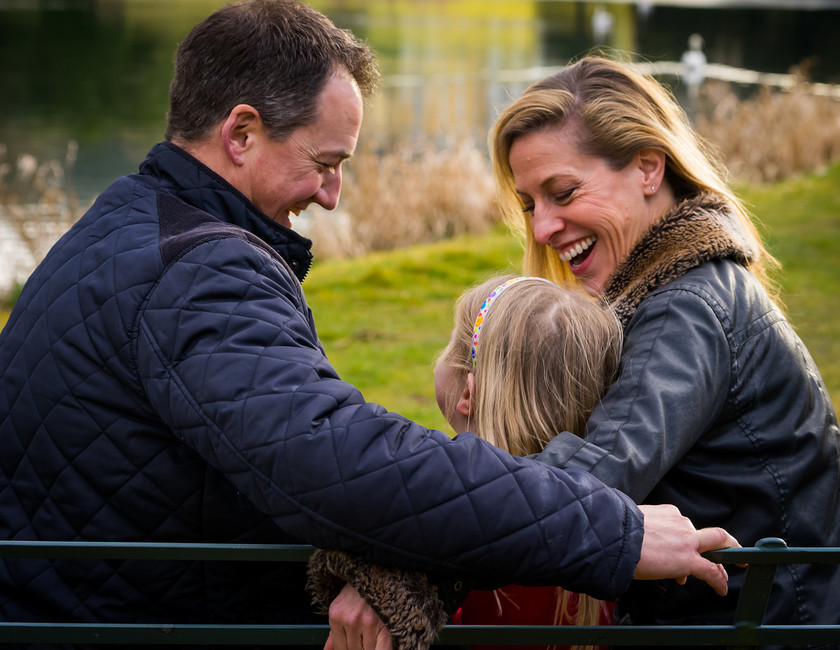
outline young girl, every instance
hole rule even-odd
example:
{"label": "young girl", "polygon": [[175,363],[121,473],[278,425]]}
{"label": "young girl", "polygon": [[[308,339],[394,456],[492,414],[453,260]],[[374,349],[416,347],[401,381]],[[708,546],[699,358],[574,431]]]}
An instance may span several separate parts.
{"label": "young girl", "polygon": [[[455,324],[450,341],[438,360],[435,371],[435,390],[439,407],[456,433],[471,431],[512,454],[522,456],[539,452],[558,430],[582,433],[588,417],[616,373],[620,352],[621,331],[617,319],[580,289],[557,285],[539,278],[496,277],[464,293],[455,306]],[[605,604],[586,596],[579,597],[553,587],[524,587],[513,585],[491,592],[473,590],[460,609],[460,623],[468,624],[548,625],[553,624],[595,625],[608,623],[612,610]]]}
{"label": "young girl", "polygon": [[[440,355],[435,368],[435,392],[438,405],[456,433],[472,432],[510,453],[523,456],[539,452],[558,431],[582,433],[587,419],[617,372],[621,343],[621,328],[614,315],[577,287],[558,285],[540,278],[504,276],[493,278],[465,292],[456,304],[454,328],[449,343]],[[344,553],[318,551],[310,564],[310,580],[318,604],[327,606],[347,582],[357,588],[390,629],[395,650],[418,650],[427,647],[446,620],[445,589],[438,583],[433,590],[420,573],[371,566]],[[555,587],[524,587],[512,585],[493,591],[472,591],[453,618],[464,624],[502,625],[607,624],[611,620],[611,607],[592,598],[569,593]]]}

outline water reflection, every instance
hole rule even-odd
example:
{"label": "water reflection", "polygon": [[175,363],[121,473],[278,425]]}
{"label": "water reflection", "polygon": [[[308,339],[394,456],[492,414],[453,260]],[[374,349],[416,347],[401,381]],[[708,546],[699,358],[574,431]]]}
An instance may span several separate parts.
{"label": "water reflection", "polygon": [[[367,40],[378,51],[386,79],[381,94],[368,109],[363,137],[401,137],[423,134],[483,136],[499,109],[552,66],[558,66],[598,44],[633,52],[653,61],[678,61],[692,33],[701,33],[705,41],[704,51],[710,61],[770,72],[782,72],[808,58],[811,74],[818,80],[840,82],[840,45],[837,38],[840,11],[768,10],[677,7],[653,2],[626,3],[505,0],[312,0],[311,4]],[[177,43],[190,26],[222,4],[225,0],[196,0],[162,3],[143,0],[67,0],[52,5],[0,0],[0,140],[13,156],[23,151],[43,157],[63,157],[68,140],[80,143],[74,180],[82,196],[97,194],[114,176],[134,170],[150,146],[162,137],[172,56]]]}

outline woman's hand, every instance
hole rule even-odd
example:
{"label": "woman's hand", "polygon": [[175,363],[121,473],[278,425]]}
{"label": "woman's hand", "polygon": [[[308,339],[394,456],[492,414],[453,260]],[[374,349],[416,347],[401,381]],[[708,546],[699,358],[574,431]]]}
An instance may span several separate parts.
{"label": "woman's hand", "polygon": [[634,577],[640,580],[675,578],[679,584],[685,584],[688,574],[707,582],[719,595],[726,595],[728,588],[728,576],[722,565],[714,563],[702,557],[699,553],[725,548],[736,548],[741,546],[731,535],[721,528],[706,528],[699,530],[672,505],[639,506],[644,515],[644,535],[640,559]]}
{"label": "woman's hand", "polygon": [[367,603],[355,588],[347,584],[329,606],[330,635],[323,650],[392,650],[391,635],[378,615]]}

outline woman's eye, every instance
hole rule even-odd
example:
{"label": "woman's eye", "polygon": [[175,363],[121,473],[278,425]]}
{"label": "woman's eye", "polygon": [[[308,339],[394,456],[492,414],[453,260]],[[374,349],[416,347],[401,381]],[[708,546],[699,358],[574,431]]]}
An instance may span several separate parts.
{"label": "woman's eye", "polygon": [[562,204],[568,203],[571,199],[574,193],[574,188],[562,191],[556,194],[554,198],[555,202]]}

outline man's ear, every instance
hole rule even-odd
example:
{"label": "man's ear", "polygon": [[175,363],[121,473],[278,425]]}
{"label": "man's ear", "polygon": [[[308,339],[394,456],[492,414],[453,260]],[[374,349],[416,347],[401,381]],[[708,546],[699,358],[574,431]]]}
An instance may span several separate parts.
{"label": "man's ear", "polygon": [[258,111],[250,105],[244,104],[239,104],[232,109],[222,125],[221,133],[224,149],[231,163],[238,166],[243,164],[245,155],[253,145],[255,137],[263,125]]}
{"label": "man's ear", "polygon": [[639,168],[642,173],[642,178],[645,189],[654,188],[651,192],[660,187],[664,177],[666,166],[666,153],[660,149],[650,148],[639,150],[637,155]]}
{"label": "man's ear", "polygon": [[475,378],[474,373],[468,373],[466,378],[467,380],[466,386],[456,405],[456,411],[460,414],[466,417],[471,417],[473,414],[473,407],[475,392]]}

